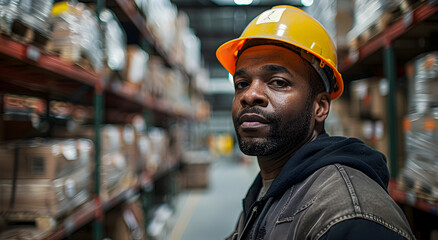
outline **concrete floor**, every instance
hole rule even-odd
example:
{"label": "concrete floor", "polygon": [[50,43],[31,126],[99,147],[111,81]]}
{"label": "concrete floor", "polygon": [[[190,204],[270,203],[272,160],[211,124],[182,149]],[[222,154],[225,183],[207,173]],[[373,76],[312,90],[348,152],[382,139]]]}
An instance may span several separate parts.
{"label": "concrete floor", "polygon": [[217,240],[226,238],[233,230],[242,207],[242,200],[256,175],[258,171],[258,166],[254,158],[249,164],[244,164],[228,159],[223,158],[214,162],[209,169],[209,187],[204,190],[187,190],[180,194],[177,199],[174,226],[169,237],[170,240]]}

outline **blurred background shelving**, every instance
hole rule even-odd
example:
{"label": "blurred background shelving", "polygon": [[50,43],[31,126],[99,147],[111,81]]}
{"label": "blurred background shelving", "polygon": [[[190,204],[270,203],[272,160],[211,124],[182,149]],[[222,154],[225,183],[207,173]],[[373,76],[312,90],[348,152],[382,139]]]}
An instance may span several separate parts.
{"label": "blurred background shelving", "polygon": [[[338,0],[316,1],[282,0],[255,0],[247,5],[238,5],[232,0],[84,0],[77,1],[12,0],[0,2],[0,206],[0,238],[57,239],[175,239],[174,220],[181,211],[180,194],[188,193],[187,201],[200,198],[198,192],[216,196],[231,197],[231,191],[221,194],[210,188],[218,186],[219,179],[236,179],[243,184],[242,175],[248,174],[240,165],[253,166],[254,160],[243,155],[236,145],[230,113],[234,90],[227,73],[215,58],[215,51],[222,43],[239,36],[246,25],[262,11],[276,5],[287,4],[302,8],[321,22],[336,42],[338,53],[338,65],[345,82],[345,91],[341,98],[333,102],[326,128],[330,134],[357,137],[386,155],[392,178],[389,187],[390,196],[402,207],[418,239],[437,239],[438,173],[437,149],[438,91],[438,2],[433,0]],[[226,162],[240,164],[232,172]],[[183,224],[204,226],[195,220]]]}

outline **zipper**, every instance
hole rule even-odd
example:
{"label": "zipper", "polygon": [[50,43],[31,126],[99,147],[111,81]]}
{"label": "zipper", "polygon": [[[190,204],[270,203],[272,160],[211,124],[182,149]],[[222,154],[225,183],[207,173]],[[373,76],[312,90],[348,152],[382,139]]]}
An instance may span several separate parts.
{"label": "zipper", "polygon": [[241,240],[248,227],[252,221],[254,216],[255,216],[257,212],[258,206],[255,206],[252,210],[251,214],[246,224],[245,225],[243,230],[239,238],[237,239],[240,240]]}

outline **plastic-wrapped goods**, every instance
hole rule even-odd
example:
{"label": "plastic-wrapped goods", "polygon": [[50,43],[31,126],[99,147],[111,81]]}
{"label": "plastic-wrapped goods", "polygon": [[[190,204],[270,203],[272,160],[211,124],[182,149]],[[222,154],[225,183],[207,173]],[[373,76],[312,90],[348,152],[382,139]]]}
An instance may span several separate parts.
{"label": "plastic-wrapped goods", "polygon": [[201,43],[198,37],[195,35],[191,29],[189,29],[183,37],[183,41],[185,50],[185,60],[184,62],[186,71],[190,73],[196,73],[199,69],[201,66]]}
{"label": "plastic-wrapped goods", "polygon": [[155,37],[157,38],[160,45],[169,54],[175,41],[176,25],[177,10],[176,6],[172,4],[169,0],[149,0],[145,6],[145,13],[147,23],[150,27]]}
{"label": "plastic-wrapped goods", "polygon": [[49,36],[49,27],[48,20],[53,3],[53,0],[2,0],[0,3],[0,29],[1,29],[7,32],[11,32],[14,22],[18,22],[24,25],[24,26],[35,30],[44,36]]}
{"label": "plastic-wrapped goods", "polygon": [[[100,138],[101,142],[101,154],[104,155],[107,153],[111,153],[120,150],[121,144],[121,137],[120,132],[116,125],[108,124],[102,126],[100,130],[101,134]],[[95,130],[94,126],[88,125],[76,127],[75,131],[67,131],[63,128],[54,128],[52,135],[59,138],[81,138],[94,139],[95,135]]]}
{"label": "plastic-wrapped goods", "polygon": [[86,139],[71,139],[67,140],[32,140],[20,142],[13,142],[0,146],[0,151],[2,158],[0,170],[0,214],[10,221],[34,221],[37,217],[48,216],[54,218],[60,217],[88,200],[90,196],[91,177],[93,170],[92,162],[93,152],[93,145],[91,141]]}
{"label": "plastic-wrapped goods", "polygon": [[102,35],[99,26],[98,20],[94,12],[88,8],[85,4],[81,3],[61,2],[56,4],[55,4],[52,10],[52,16],[51,20],[53,28],[52,34],[53,50],[60,53],[60,57],[66,60],[79,64],[84,61],[88,61],[93,69],[97,71],[103,68],[103,64]]}
{"label": "plastic-wrapped goods", "polygon": [[108,153],[102,156],[101,161],[101,173],[102,191],[105,197],[109,197],[111,191],[118,187],[121,183],[122,185],[121,180],[126,176],[127,172],[126,168],[127,164],[127,160],[124,155],[119,151],[115,151],[117,152]]}
{"label": "plastic-wrapped goods", "polygon": [[412,190],[424,197],[438,199],[438,127],[437,129],[438,120],[438,52],[429,52],[419,56],[407,65],[407,73],[409,81],[409,88],[408,101],[410,112],[406,118],[404,126],[406,133],[406,146],[407,162],[399,178],[401,185],[407,189]]}
{"label": "plastic-wrapped goods", "polygon": [[417,113],[422,113],[429,112],[431,108],[438,107],[438,51],[426,53],[419,56],[414,60],[407,66],[407,72],[409,83],[409,92],[408,101],[410,112]]}
{"label": "plastic-wrapped goods", "polygon": [[437,201],[438,197],[438,131],[437,127],[438,121],[438,108],[434,108],[429,113],[418,113],[410,114],[405,121],[406,135],[406,149],[407,159],[406,164],[399,177],[400,184],[406,190],[415,192],[419,197],[428,199],[433,198]]}
{"label": "plastic-wrapped goods", "polygon": [[325,1],[316,1],[310,6],[304,9],[306,11],[320,22],[334,40],[338,50],[348,47],[348,42],[346,38],[347,32],[352,28],[353,16],[353,6],[352,1],[348,0],[327,0]]}
{"label": "plastic-wrapped goods", "polygon": [[146,79],[148,72],[148,66],[149,54],[142,49],[136,45],[128,45],[127,48],[127,63],[125,79],[127,80],[128,84],[137,89],[141,89]]}
{"label": "plastic-wrapped goods", "polygon": [[388,20],[384,20],[384,14],[391,11],[401,5],[401,4],[407,0],[354,0],[354,25],[352,29],[348,32],[347,37],[348,41],[350,42],[354,40],[368,29],[370,29],[374,25],[379,26],[383,29],[385,22]]}
{"label": "plastic-wrapped goods", "polygon": [[122,28],[117,18],[112,11],[108,9],[104,9],[100,14],[100,18],[102,23],[102,27],[104,32],[104,50],[106,62],[108,68],[114,71],[124,71],[126,64],[126,41],[126,34]]}

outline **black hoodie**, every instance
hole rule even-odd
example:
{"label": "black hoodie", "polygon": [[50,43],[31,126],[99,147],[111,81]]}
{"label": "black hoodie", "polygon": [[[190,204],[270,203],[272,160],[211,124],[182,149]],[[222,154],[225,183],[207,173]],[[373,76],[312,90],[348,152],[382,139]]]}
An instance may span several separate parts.
{"label": "black hoodie", "polygon": [[[330,136],[326,133],[322,133],[313,141],[300,148],[286,163],[279,174],[275,179],[268,191],[261,200],[262,202],[272,197],[274,198],[279,197],[290,187],[304,180],[320,168],[337,163],[351,167],[361,171],[380,185],[386,192],[389,181],[389,173],[385,156],[381,153],[367,146],[360,140],[355,138],[337,137]],[[251,206],[254,202],[262,186],[262,180],[260,172],[254,181],[243,202],[245,215],[247,214]]]}

